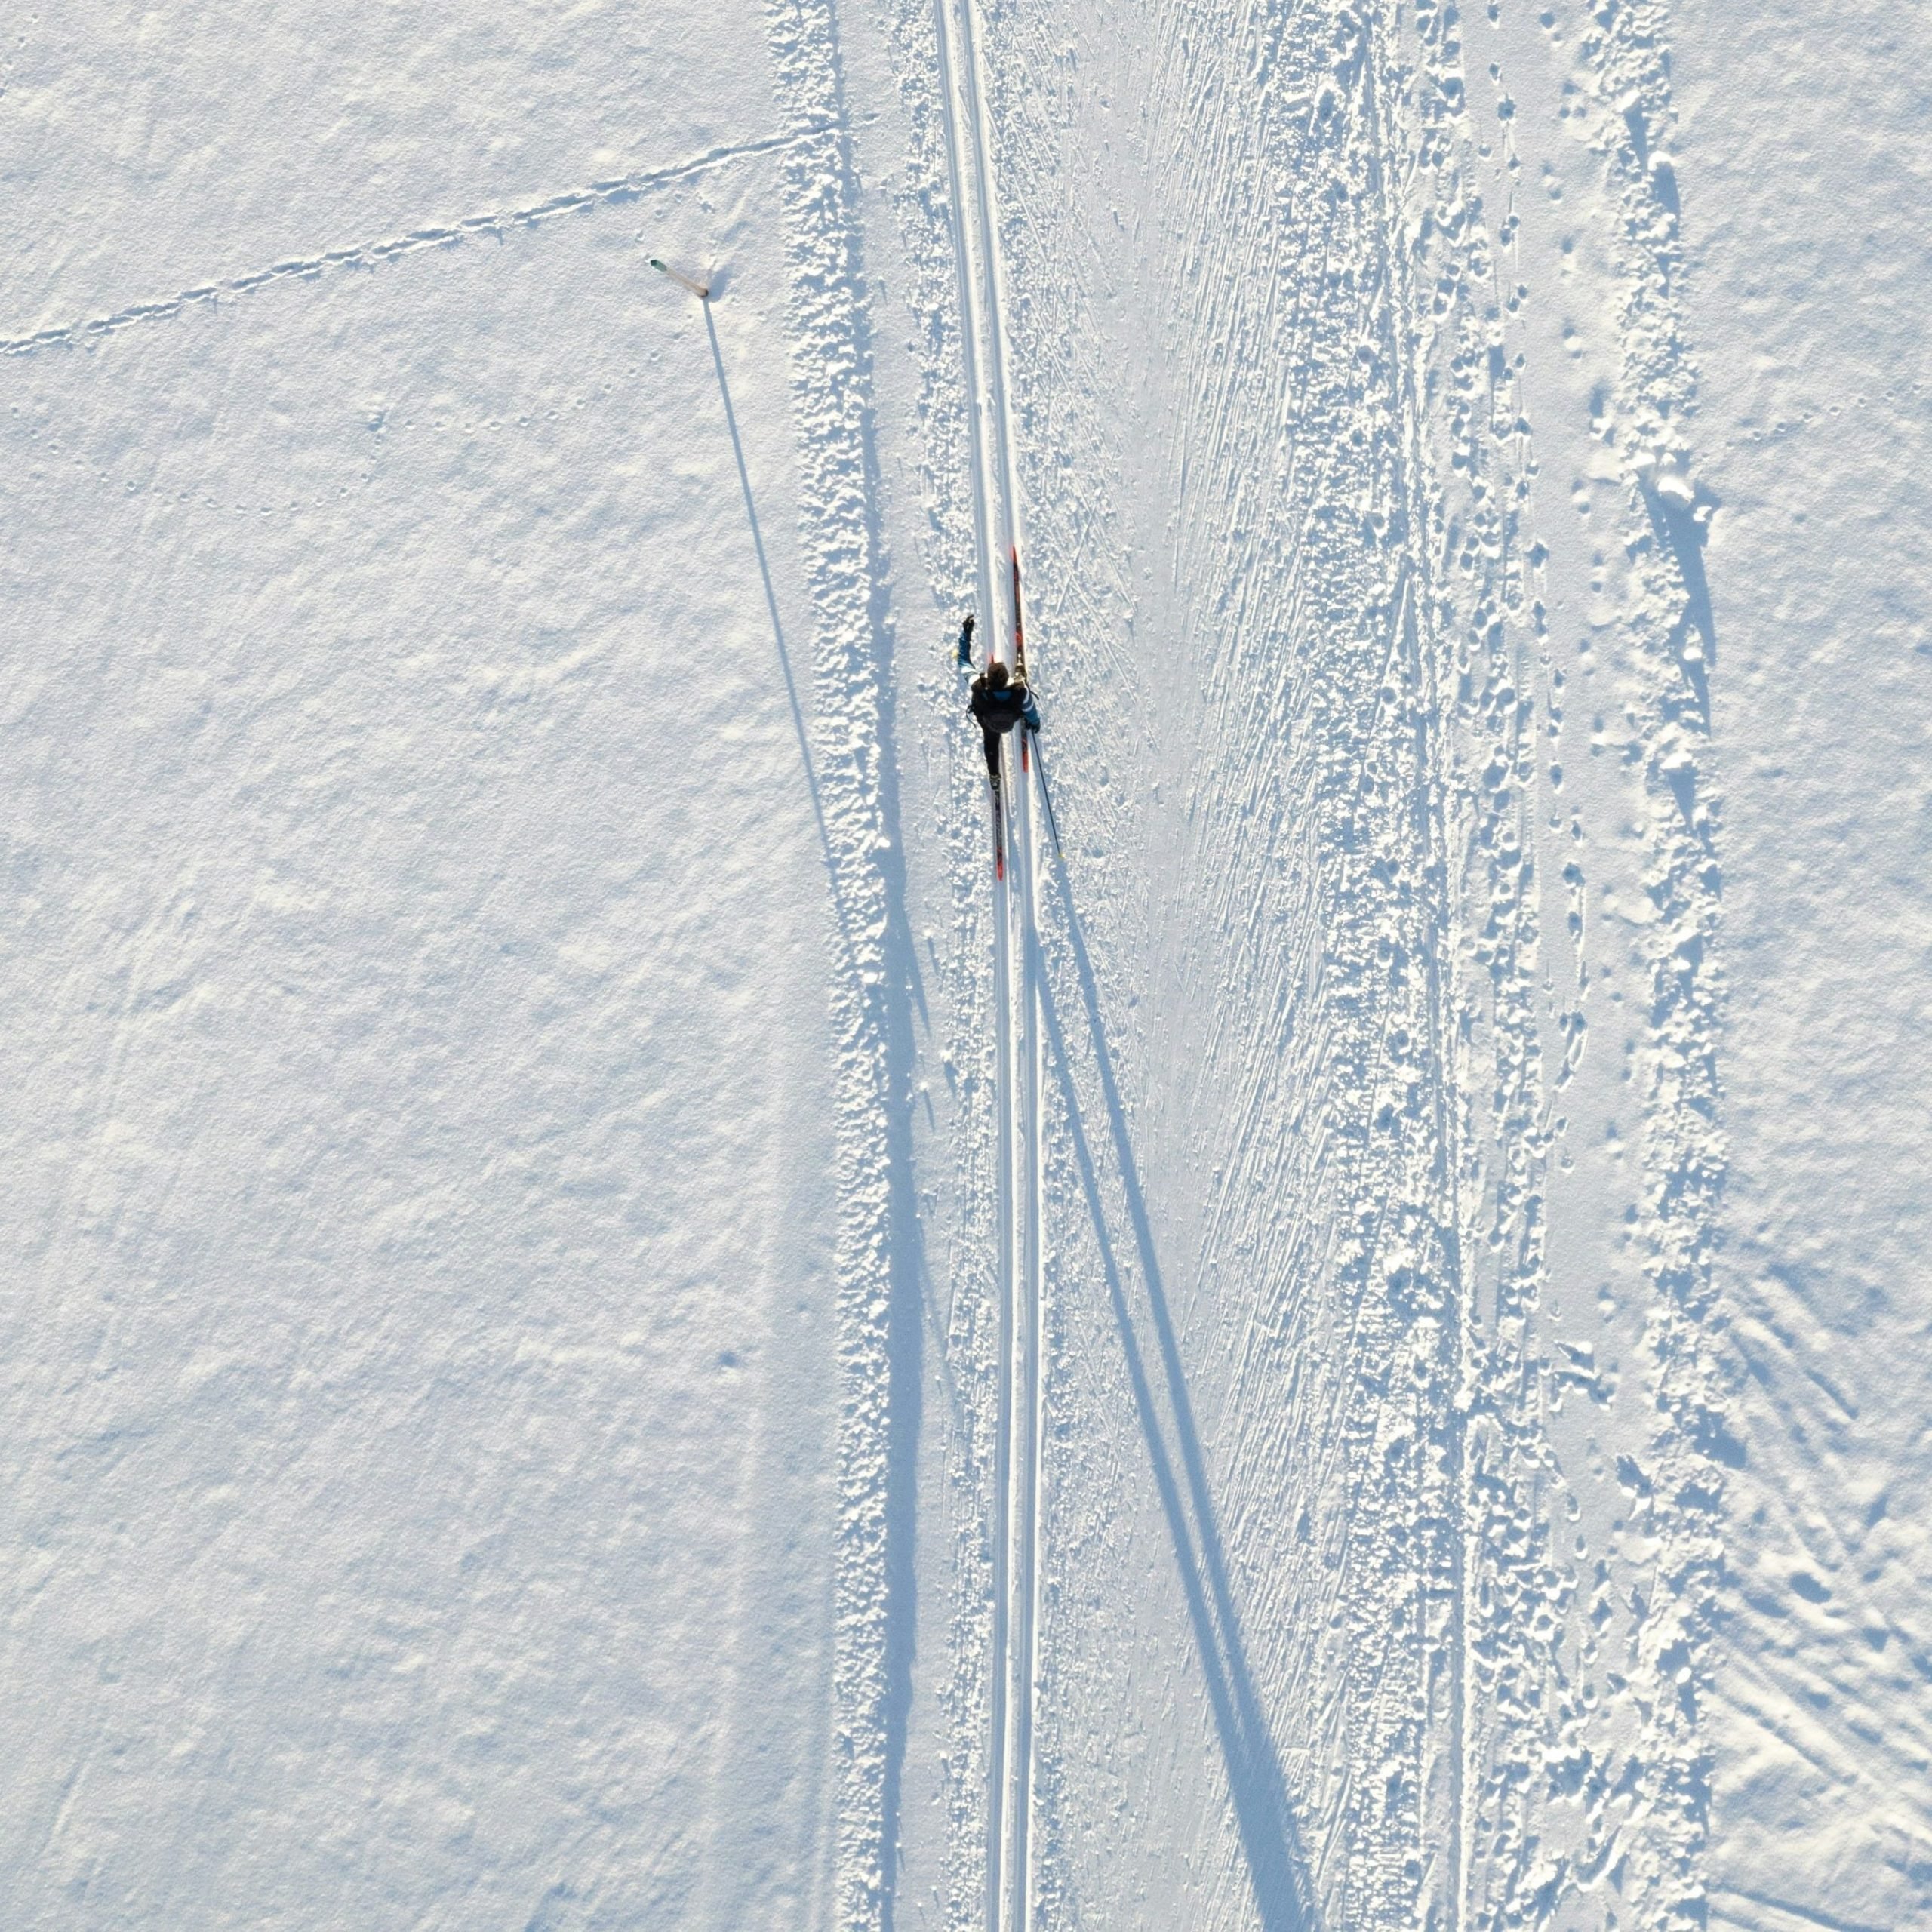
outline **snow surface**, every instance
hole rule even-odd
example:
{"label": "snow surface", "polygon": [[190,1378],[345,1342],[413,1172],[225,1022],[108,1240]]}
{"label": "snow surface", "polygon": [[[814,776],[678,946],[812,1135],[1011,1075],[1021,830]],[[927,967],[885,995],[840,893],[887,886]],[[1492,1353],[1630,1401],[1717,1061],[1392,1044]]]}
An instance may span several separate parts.
{"label": "snow surface", "polygon": [[[1298,0],[780,0],[460,9],[42,6],[0,49],[5,698],[5,1451],[0,1887],[8,1925],[1834,1928],[1932,1924],[1932,1309],[1924,1285],[1932,829],[1927,84],[1909,13],[1718,0],[1384,7]],[[1005,649],[1007,538],[1019,542],[1063,853],[1018,795],[1008,888],[994,889],[983,766],[949,648],[965,609]],[[703,305],[648,266],[652,254],[711,282]]]}

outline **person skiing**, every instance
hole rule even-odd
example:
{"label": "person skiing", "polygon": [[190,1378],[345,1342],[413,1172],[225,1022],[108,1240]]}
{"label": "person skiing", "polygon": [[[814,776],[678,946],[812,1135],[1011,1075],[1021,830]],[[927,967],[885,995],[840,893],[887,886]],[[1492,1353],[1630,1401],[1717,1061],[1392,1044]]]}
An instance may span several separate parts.
{"label": "person skiing", "polygon": [[999,740],[1017,724],[1023,724],[1029,732],[1035,733],[1040,730],[1040,718],[1029,686],[1023,678],[1014,678],[1005,663],[995,660],[972,682],[969,701],[971,712],[980,724],[990,780],[996,793],[1000,787]]}

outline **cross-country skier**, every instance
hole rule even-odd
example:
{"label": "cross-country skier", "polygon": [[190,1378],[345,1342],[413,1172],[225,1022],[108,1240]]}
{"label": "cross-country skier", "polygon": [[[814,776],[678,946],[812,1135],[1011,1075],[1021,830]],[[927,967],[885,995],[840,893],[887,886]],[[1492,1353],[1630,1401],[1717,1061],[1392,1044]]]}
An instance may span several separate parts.
{"label": "cross-country skier", "polygon": [[1029,732],[1038,732],[1041,721],[1029,688],[1023,679],[1014,678],[1005,663],[995,660],[972,683],[969,702],[971,712],[981,726],[989,777],[997,793],[1000,783],[998,750],[1000,737],[1021,724]]}

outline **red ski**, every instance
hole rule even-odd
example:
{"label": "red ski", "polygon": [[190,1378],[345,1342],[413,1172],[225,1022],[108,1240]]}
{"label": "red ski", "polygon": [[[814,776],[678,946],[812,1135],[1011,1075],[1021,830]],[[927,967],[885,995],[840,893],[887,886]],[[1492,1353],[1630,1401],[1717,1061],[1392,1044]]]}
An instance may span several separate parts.
{"label": "red ski", "polygon": [[[1026,680],[1020,568],[1016,545],[1009,547],[1014,609],[1014,672],[1018,680],[1023,684]],[[1027,733],[1021,732],[1020,755],[1023,776],[1031,770]]]}
{"label": "red ski", "polygon": [[1019,679],[1024,682],[1026,675],[1021,599],[1020,573],[1016,546],[1010,548],[1010,555],[1014,607],[1014,669]]}

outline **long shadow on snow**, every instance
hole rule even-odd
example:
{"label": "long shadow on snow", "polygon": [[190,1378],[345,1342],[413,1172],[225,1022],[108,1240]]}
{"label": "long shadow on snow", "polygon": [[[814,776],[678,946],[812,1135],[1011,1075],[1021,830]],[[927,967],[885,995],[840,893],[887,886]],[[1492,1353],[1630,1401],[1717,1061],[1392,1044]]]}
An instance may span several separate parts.
{"label": "long shadow on snow", "polygon": [[1317,1922],[1306,1861],[1281,1767],[1247,1663],[1190,1398],[1114,1071],[1093,970],[1063,866],[1057,881],[1143,1281],[1183,1473],[1177,1476],[1157,1407],[1155,1394],[1109,1230],[1093,1152],[1086,1136],[1065,1036],[1043,961],[1035,974],[1051,1054],[1057,1069],[1069,1128],[1132,1387],[1204,1672],[1258,1912],[1265,1932],[1311,1932]]}
{"label": "long shadow on snow", "polygon": [[[711,306],[702,304],[715,369],[842,944],[844,968],[867,1002],[875,1004],[884,1058],[888,1198],[887,1430],[884,1560],[885,1594],[881,1859],[881,1932],[891,1932],[896,1915],[903,1781],[909,1731],[916,1641],[917,1454],[922,1420],[928,1278],[912,1170],[909,1103],[912,1045],[908,1002],[862,981],[838,858],[830,838],[804,716],[780,617]],[[885,841],[877,860],[884,898],[886,986],[905,987],[923,1023],[926,1008],[907,913],[897,785],[896,719],[888,662],[878,663],[879,814]],[[867,518],[875,562],[881,552],[877,457],[868,404],[860,431]],[[887,635],[884,586],[874,568],[868,615],[875,638]]]}
{"label": "long shadow on snow", "polygon": [[701,302],[710,347],[780,663],[842,941],[847,970],[856,971],[856,957],[836,857],[831,842],[823,805],[820,787],[751,487],[743,448],[731,398],[719,340],[709,301]]}

